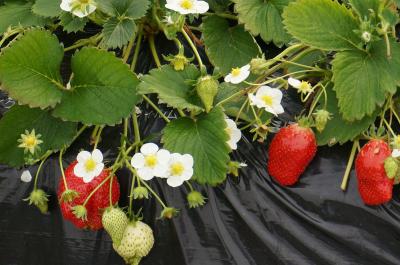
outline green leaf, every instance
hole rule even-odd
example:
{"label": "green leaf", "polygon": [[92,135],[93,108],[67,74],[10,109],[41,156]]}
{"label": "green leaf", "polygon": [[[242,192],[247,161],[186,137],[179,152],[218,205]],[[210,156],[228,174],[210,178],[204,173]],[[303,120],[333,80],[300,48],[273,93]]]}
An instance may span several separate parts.
{"label": "green leaf", "polygon": [[267,0],[269,1],[261,0],[232,0],[235,4],[235,9],[239,15],[239,22],[244,24],[246,29],[255,35],[260,35],[263,40],[267,42],[273,41],[277,46],[281,46],[289,41],[290,37],[285,30],[282,23],[282,19],[281,15],[283,10],[292,0]]}
{"label": "green leaf", "polygon": [[35,129],[36,134],[42,134],[40,139],[44,142],[39,145],[40,151],[34,154],[37,159],[49,150],[56,150],[61,149],[64,145],[68,145],[72,140],[76,133],[77,123],[65,122],[53,117],[47,112],[36,108],[32,109],[26,106],[21,106],[15,105],[8,111],[0,121],[0,129],[1,133],[0,142],[0,162],[14,167],[18,167],[24,165],[24,149],[18,147],[18,141],[21,137],[20,135],[25,133],[25,129],[30,132]]}
{"label": "green leaf", "polygon": [[298,0],[288,5],[283,13],[284,23],[289,33],[302,42],[308,45],[325,50],[343,50],[354,49],[361,40],[353,31],[359,28],[358,23],[351,11],[341,4],[336,1],[326,0]]}
{"label": "green leaf", "polygon": [[76,16],[72,15],[72,13],[68,12],[62,12],[62,14],[60,16],[60,23],[63,27],[64,30],[68,33],[82,31],[88,21],[89,20],[85,17],[86,18],[80,18]]}
{"label": "green leaf", "polygon": [[129,67],[111,53],[93,48],[84,48],[73,56],[71,63],[74,76],[71,82],[71,90],[64,92],[61,103],[54,110],[53,115],[64,120],[81,122],[88,125],[114,125],[130,115],[135,105],[138,101],[139,97],[136,93],[136,87],[139,81],[133,72],[130,71]]}
{"label": "green leaf", "polygon": [[221,12],[227,10],[227,9],[231,3],[230,0],[208,0],[205,2],[208,2],[211,9],[217,12]]}
{"label": "green leaf", "polygon": [[18,26],[20,25],[24,27],[35,26],[43,26],[47,23],[47,19],[36,15],[32,12],[32,3],[28,2],[29,3],[18,1],[13,2],[8,2],[4,5],[0,7],[0,36],[11,26]]}
{"label": "green leaf", "polygon": [[[295,59],[291,62],[308,66],[314,66],[328,57],[324,54],[326,53],[320,50],[311,50],[305,54],[298,59]],[[302,66],[293,64],[288,64],[288,65],[287,69],[288,73],[292,73],[305,70],[306,69]],[[297,75],[301,76],[303,74],[301,73],[297,73],[299,74],[295,74],[291,77],[297,77]]]}
{"label": "green leaf", "polygon": [[201,101],[197,95],[194,86],[189,83],[191,80],[193,84],[200,76],[199,70],[193,65],[186,66],[184,71],[175,71],[171,65],[165,65],[160,68],[151,70],[149,74],[143,77],[141,83],[138,88],[140,94],[144,94],[157,93],[160,100],[175,108],[192,110],[197,111],[203,111],[203,106]]}
{"label": "green leaf", "polygon": [[28,32],[10,45],[8,48],[4,49],[0,58],[0,83],[2,83],[2,88],[8,92],[10,96],[22,104],[27,104],[32,107],[46,108],[55,106],[61,99],[63,86],[61,83],[61,78],[59,70],[63,57],[63,49],[54,35],[47,31],[39,30],[33,30]]}
{"label": "green leaf", "polygon": [[146,13],[150,5],[150,0],[97,0],[100,9],[111,16],[118,18],[123,17],[131,19],[137,19],[143,17]]}
{"label": "green leaf", "polygon": [[356,11],[362,20],[366,19],[367,21],[369,18],[371,13],[371,9],[374,12],[376,17],[378,16],[381,2],[380,0],[349,0],[349,2],[354,10]]}
{"label": "green leaf", "polygon": [[232,68],[236,67],[240,67],[249,63],[250,63],[251,59],[256,57],[260,54],[260,50],[257,44],[251,35],[244,30],[243,26],[239,26],[229,27],[228,21],[222,18],[215,16],[210,16],[203,20],[203,36],[206,47],[206,50],[212,63],[216,66],[220,68],[221,72],[225,74],[231,71]]}
{"label": "green leaf", "polygon": [[49,0],[36,0],[34,6],[33,4],[32,10],[34,13],[44,17],[54,17],[58,16],[61,12],[62,11],[60,7],[61,1]]}
{"label": "green leaf", "polygon": [[116,18],[109,18],[103,26],[103,30],[102,32],[104,37],[103,42],[108,48],[120,48],[128,43],[130,39],[136,31],[136,25],[134,21],[130,19],[124,19],[120,20]]}
{"label": "green leaf", "polygon": [[320,133],[316,133],[317,140],[319,145],[332,145],[338,143],[343,144],[354,139],[363,132],[367,130],[377,117],[378,112],[373,113],[373,115],[364,117],[362,120],[351,122],[344,120],[339,112],[337,98],[336,100],[335,94],[331,87],[328,87],[326,90],[328,97],[328,102],[326,110],[332,114],[332,119],[328,121],[328,122],[324,130]]}
{"label": "green leaf", "polygon": [[362,119],[366,115],[371,115],[377,107],[383,105],[388,94],[394,94],[396,91],[396,85],[400,84],[400,45],[392,40],[391,45],[392,56],[389,60],[386,55],[386,46],[384,41],[380,41],[372,44],[368,52],[369,53],[356,50],[342,52],[338,53],[332,63],[333,67],[333,78],[334,86],[339,102],[340,111],[345,119],[350,121]]}
{"label": "green leaf", "polygon": [[229,156],[230,149],[226,143],[229,137],[223,128],[226,128],[226,123],[224,119],[224,114],[220,108],[214,108],[210,113],[201,115],[195,120],[186,117],[175,120],[169,123],[164,130],[162,141],[166,149],[172,152],[176,152],[184,154],[191,154],[194,159],[194,174],[193,179],[202,184],[216,185],[221,183],[226,179],[227,165],[230,159]]}

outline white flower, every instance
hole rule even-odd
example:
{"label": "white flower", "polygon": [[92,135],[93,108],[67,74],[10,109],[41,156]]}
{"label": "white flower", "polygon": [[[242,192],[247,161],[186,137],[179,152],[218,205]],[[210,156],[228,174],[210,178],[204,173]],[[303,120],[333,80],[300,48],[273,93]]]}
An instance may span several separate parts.
{"label": "white flower", "polygon": [[283,96],[282,92],[278,89],[272,88],[268,86],[261,86],[258,90],[255,95],[253,94],[249,94],[250,104],[253,105],[257,106],[259,108],[265,108],[266,111],[276,115],[280,114],[284,112],[284,110],[281,104],[281,101]]}
{"label": "white flower", "polygon": [[391,156],[394,158],[396,158],[400,157],[400,150],[398,149],[394,149],[392,152]]}
{"label": "white flower", "polygon": [[191,155],[187,154],[182,155],[177,153],[173,153],[170,158],[168,166],[167,177],[167,184],[172,187],[177,187],[183,184],[183,182],[189,180],[193,175],[193,165],[194,163],[193,158]]}
{"label": "white flower", "polygon": [[167,8],[175,11],[178,12],[183,15],[190,14],[201,14],[207,12],[209,8],[209,4],[208,3],[204,1],[192,0],[167,0],[167,2],[165,6]]}
{"label": "white flower", "polygon": [[234,84],[238,84],[242,82],[247,79],[250,74],[250,65],[248,64],[240,68],[234,68],[232,69],[230,74],[229,74],[225,77],[224,81],[227,82]]}
{"label": "white flower", "polygon": [[245,163],[243,162],[242,162],[238,165],[242,168],[245,167],[249,166]]}
{"label": "white flower", "polygon": [[21,175],[21,181],[28,183],[31,182],[32,178],[32,176],[29,170],[24,170]]}
{"label": "white flower", "polygon": [[131,164],[137,171],[138,176],[144,180],[151,180],[154,176],[163,178],[167,177],[168,164],[170,157],[170,152],[164,149],[160,149],[156,144],[152,143],[148,143],[141,146],[140,153],[136,153],[131,160]]}
{"label": "white flower", "polygon": [[371,41],[371,33],[367,31],[365,31],[361,34],[363,35],[361,36],[363,40],[367,43]]}
{"label": "white flower", "polygon": [[87,151],[82,151],[78,154],[77,159],[78,163],[75,165],[74,170],[74,174],[78,177],[83,178],[84,183],[88,183],[92,181],[95,177],[99,176],[104,168],[103,157],[103,155],[100,150],[96,149],[91,153]]}
{"label": "white flower", "polygon": [[297,89],[299,93],[306,94],[307,94],[314,91],[310,83],[305,81],[301,81],[294,78],[289,78],[288,81],[289,84],[293,87]]}
{"label": "white flower", "polygon": [[94,12],[96,9],[96,2],[93,0],[62,0],[60,7],[63,11],[70,12],[76,16],[82,18],[87,16]]}
{"label": "white flower", "polygon": [[225,121],[227,124],[227,128],[226,126],[225,130],[228,134],[230,138],[227,142],[227,143],[233,151],[237,149],[237,144],[240,140],[242,135],[240,130],[237,127],[236,123],[232,120],[227,118]]}

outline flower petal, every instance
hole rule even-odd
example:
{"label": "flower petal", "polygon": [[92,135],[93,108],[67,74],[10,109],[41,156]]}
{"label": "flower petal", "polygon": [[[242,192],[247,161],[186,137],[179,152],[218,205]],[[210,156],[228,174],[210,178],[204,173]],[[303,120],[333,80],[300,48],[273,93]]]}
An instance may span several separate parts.
{"label": "flower petal", "polygon": [[184,181],[190,180],[193,175],[193,168],[186,168],[181,177]]}
{"label": "flower petal", "polygon": [[169,160],[171,155],[169,151],[164,149],[160,149],[157,153],[157,159],[158,163],[163,164],[168,164]]}
{"label": "flower petal", "polygon": [[400,150],[398,149],[394,149],[392,152],[392,157],[396,158],[400,157]]}
{"label": "flower petal", "polygon": [[168,174],[168,169],[167,165],[163,164],[158,164],[153,168],[153,172],[154,176],[162,178],[166,178]]}
{"label": "flower petal", "polygon": [[225,76],[224,81],[228,83],[230,83],[232,79],[232,74],[227,74],[229,75]]}
{"label": "flower petal", "polygon": [[156,154],[156,153],[159,149],[159,148],[156,144],[152,143],[147,143],[143,145],[140,150],[142,154],[146,155],[155,154]]}
{"label": "flower petal", "polygon": [[301,81],[297,79],[293,78],[290,77],[288,80],[289,85],[290,85],[295,88],[299,88],[301,83]]}
{"label": "flower petal", "polygon": [[90,157],[91,159],[91,153],[90,153],[87,151],[82,151],[77,155],[77,159],[78,163],[85,163],[85,161],[89,159]]}
{"label": "flower petal", "polygon": [[248,64],[246,65],[242,67],[241,66],[241,70],[246,72],[250,70],[251,67],[250,64]]}
{"label": "flower petal", "polygon": [[92,159],[97,163],[102,163],[103,159],[103,155],[101,151],[98,149],[94,149],[91,155]]}
{"label": "flower petal", "polygon": [[193,159],[192,155],[188,154],[184,154],[181,158],[181,160],[183,164],[185,167],[186,168],[192,168],[194,163],[194,159]]}
{"label": "flower petal", "polygon": [[184,181],[182,178],[174,176],[175,177],[169,177],[167,180],[167,184],[172,187],[177,187],[182,185]]}
{"label": "flower petal", "polygon": [[60,3],[60,8],[65,11],[70,12],[72,9],[71,5],[69,4],[73,1],[71,0],[62,0],[61,5]]}
{"label": "flower petal", "polygon": [[197,13],[201,13],[200,14],[207,12],[209,9],[209,4],[207,2],[203,1],[196,1],[195,4],[195,10],[193,10]]}
{"label": "flower petal", "polygon": [[75,176],[82,178],[88,173],[86,171],[83,163],[77,163],[74,168],[74,172]]}
{"label": "flower petal", "polygon": [[131,160],[131,164],[134,168],[139,169],[139,168],[143,168],[145,164],[145,160],[144,155],[140,153],[136,153],[132,158]]}
{"label": "flower petal", "polygon": [[24,170],[21,175],[21,181],[28,183],[31,182],[32,178],[32,176],[29,170]]}
{"label": "flower petal", "polygon": [[93,173],[95,176],[95,177],[99,176],[102,172],[104,168],[104,164],[102,163],[98,163],[93,171]]}
{"label": "flower petal", "polygon": [[146,181],[153,179],[154,175],[152,170],[150,168],[144,167],[145,168],[141,168],[137,170],[137,173],[140,178]]}

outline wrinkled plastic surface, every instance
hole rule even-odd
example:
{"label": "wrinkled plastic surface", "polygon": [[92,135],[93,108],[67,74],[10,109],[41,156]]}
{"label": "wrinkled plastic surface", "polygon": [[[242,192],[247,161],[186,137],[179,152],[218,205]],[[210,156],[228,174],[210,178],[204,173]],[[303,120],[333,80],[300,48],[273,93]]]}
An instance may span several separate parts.
{"label": "wrinkled plastic surface", "polygon": [[[338,146],[330,148],[319,148],[317,155],[296,185],[289,188],[280,187],[269,177],[266,168],[268,143],[252,143],[245,136],[241,141],[237,152],[233,154],[234,159],[248,163],[248,167],[242,170],[239,178],[229,177],[225,184],[215,187],[198,187],[207,197],[207,203],[203,208],[191,210],[187,209],[186,200],[187,188],[173,189],[166,185],[165,181],[151,180],[150,185],[159,192],[169,205],[180,208],[180,216],[170,221],[156,220],[162,210],[154,199],[146,201],[144,205],[137,203],[135,209],[144,206],[144,221],[154,229],[156,244],[150,255],[140,264],[147,265],[273,265],[288,264],[298,265],[321,264],[350,265],[400,264],[400,209],[398,189],[395,190],[393,200],[384,206],[368,207],[363,204],[358,193],[356,179],[352,170],[347,192],[340,191],[340,185],[350,150],[349,146]],[[0,265],[123,265],[123,260],[113,251],[111,240],[104,231],[95,232],[79,230],[61,217],[55,194],[60,177],[57,156],[53,156],[45,164],[39,179],[39,186],[51,194],[49,215],[41,215],[37,209],[22,201],[31,191],[34,183],[24,183],[19,180],[23,170],[0,166]],[[99,146],[107,159],[115,158],[119,141],[119,128],[109,128],[104,131],[103,141]],[[145,135],[159,132],[165,123],[143,105],[143,113],[140,117],[141,133]],[[75,155],[81,148],[88,147],[87,140],[90,133],[88,130],[69,150],[64,157],[64,167],[75,159]],[[130,179],[129,173],[123,170],[117,173],[121,186],[121,206],[126,206]],[[299,111],[299,106],[286,95],[284,121]],[[151,68],[151,58],[144,52],[141,58],[143,68]],[[29,168],[32,174],[36,173],[37,166]]]}

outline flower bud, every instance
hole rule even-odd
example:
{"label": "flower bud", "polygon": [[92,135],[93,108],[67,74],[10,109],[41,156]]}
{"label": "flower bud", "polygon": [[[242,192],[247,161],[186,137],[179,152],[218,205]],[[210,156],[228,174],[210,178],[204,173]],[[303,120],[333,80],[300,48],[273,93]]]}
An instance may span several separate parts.
{"label": "flower bud", "polygon": [[31,193],[29,197],[23,200],[29,202],[29,205],[34,205],[39,209],[42,214],[44,214],[48,212],[48,195],[41,189],[34,189]]}
{"label": "flower bud", "polygon": [[176,216],[178,215],[179,211],[178,209],[171,207],[165,207],[161,213],[161,214],[160,218],[163,219],[171,219]]}
{"label": "flower bud", "polygon": [[204,205],[205,203],[205,199],[203,195],[199,192],[194,190],[187,195],[187,200],[190,208],[196,208]]}
{"label": "flower bud", "polygon": [[255,74],[256,75],[260,75],[264,74],[267,69],[268,71],[269,64],[268,66],[267,60],[266,60],[263,58],[255,58],[251,60],[250,65],[250,69],[251,73]]}
{"label": "flower bud", "polygon": [[145,199],[143,198],[147,199],[149,198],[149,194],[147,189],[148,188],[140,186],[142,187],[136,187],[133,191],[133,198],[136,199]]}

